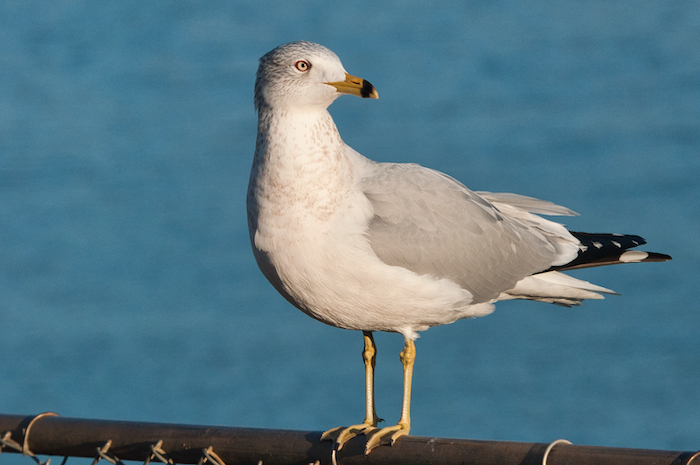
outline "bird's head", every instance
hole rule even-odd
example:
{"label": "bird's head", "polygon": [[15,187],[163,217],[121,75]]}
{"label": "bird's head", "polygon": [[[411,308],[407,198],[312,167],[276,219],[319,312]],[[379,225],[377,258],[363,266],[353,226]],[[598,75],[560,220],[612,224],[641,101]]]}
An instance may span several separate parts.
{"label": "bird's head", "polygon": [[338,96],[344,94],[356,95],[365,98],[379,98],[376,89],[367,81],[349,74],[345,70],[339,58],[330,50],[316,43],[302,41],[284,44],[265,54],[260,60],[255,86],[255,105],[258,110],[264,107],[279,109],[293,108],[298,109],[307,109],[327,108]]}

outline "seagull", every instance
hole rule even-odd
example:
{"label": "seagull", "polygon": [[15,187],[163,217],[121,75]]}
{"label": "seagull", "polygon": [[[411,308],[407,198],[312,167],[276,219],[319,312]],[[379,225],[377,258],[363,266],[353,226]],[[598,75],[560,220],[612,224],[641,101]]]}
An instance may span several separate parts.
{"label": "seagull", "polygon": [[[283,44],[261,57],[255,83],[254,103],[258,116],[257,138],[247,195],[247,213],[252,250],[262,273],[282,296],[307,315],[334,327],[363,332],[364,347],[366,411],[363,423],[326,430],[321,439],[334,441],[333,454],[353,438],[364,434],[366,454],[409,433],[411,385],[418,333],[429,328],[491,313],[497,300],[525,299],[567,306],[579,305],[585,299],[600,299],[614,291],[563,274],[564,270],[631,262],[658,262],[672,259],[669,255],[631,250],[646,241],[635,235],[576,233],[539,215],[577,215],[572,210],[546,201],[516,194],[473,191],[446,174],[416,164],[380,163],[366,158],[344,143],[327,108],[343,93],[377,100],[378,92],[368,81],[348,74],[334,52],[316,43],[301,41]],[[406,343],[399,356],[403,369],[403,403],[398,424],[379,429],[374,401],[375,331],[400,333]]]}

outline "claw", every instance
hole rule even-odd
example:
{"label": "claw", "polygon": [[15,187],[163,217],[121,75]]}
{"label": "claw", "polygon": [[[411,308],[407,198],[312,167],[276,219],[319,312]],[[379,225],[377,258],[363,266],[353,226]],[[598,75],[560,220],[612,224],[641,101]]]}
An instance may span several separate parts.
{"label": "claw", "polygon": [[337,427],[322,433],[321,440],[329,440],[334,441],[334,450],[339,451],[343,448],[345,444],[355,437],[362,435],[369,435],[377,429],[375,425],[368,423],[361,423],[363,424],[354,425],[347,427]]}
{"label": "claw", "polygon": [[367,455],[374,449],[379,446],[384,444],[393,445],[399,437],[409,435],[410,427],[407,423],[401,423],[380,429],[370,436],[366,444],[365,451],[365,455]]}
{"label": "claw", "polygon": [[321,441],[335,441],[338,436],[340,432],[346,427],[340,426],[339,427],[333,428],[324,432],[321,436]]}

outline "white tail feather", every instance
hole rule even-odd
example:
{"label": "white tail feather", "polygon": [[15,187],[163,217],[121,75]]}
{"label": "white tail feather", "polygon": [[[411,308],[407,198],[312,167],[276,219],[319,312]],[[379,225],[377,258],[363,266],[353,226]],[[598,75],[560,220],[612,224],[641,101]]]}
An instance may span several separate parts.
{"label": "white tail feather", "polygon": [[604,299],[602,294],[616,294],[612,290],[584,281],[556,271],[552,271],[526,277],[518,282],[515,287],[501,294],[497,300],[524,299],[557,304],[566,306],[579,305],[584,299]]}

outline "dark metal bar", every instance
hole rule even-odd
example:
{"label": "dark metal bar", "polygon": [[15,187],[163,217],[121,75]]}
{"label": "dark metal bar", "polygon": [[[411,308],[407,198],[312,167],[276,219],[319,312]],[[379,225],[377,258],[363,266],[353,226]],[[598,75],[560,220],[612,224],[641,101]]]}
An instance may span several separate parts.
{"label": "dark metal bar", "polygon": [[[162,440],[161,447],[176,464],[197,464],[202,457],[202,450],[210,446],[226,465],[245,464],[257,465],[261,460],[264,465],[284,464],[307,465],[318,461],[322,464],[331,463],[332,443],[320,441],[320,432],[184,425],[64,418],[56,416],[34,416],[0,415],[0,439],[7,431],[11,432],[11,439],[37,455],[86,457],[93,458],[97,456],[97,448],[103,447],[108,440],[112,441],[109,452],[121,460],[144,462],[152,453],[151,446]],[[407,436],[399,439],[393,447],[383,446],[376,449],[367,457],[363,453],[365,438],[354,438],[336,457],[341,465],[402,463],[406,465],[419,464],[442,465],[465,464],[488,465],[541,465],[548,444],[435,438]],[[693,452],[633,449],[557,444],[549,453],[546,465],[589,465],[687,465],[693,456]],[[700,457],[696,457],[691,465],[700,465]],[[25,431],[31,422],[29,434],[25,439]],[[9,447],[4,447],[1,452],[12,452]]]}

